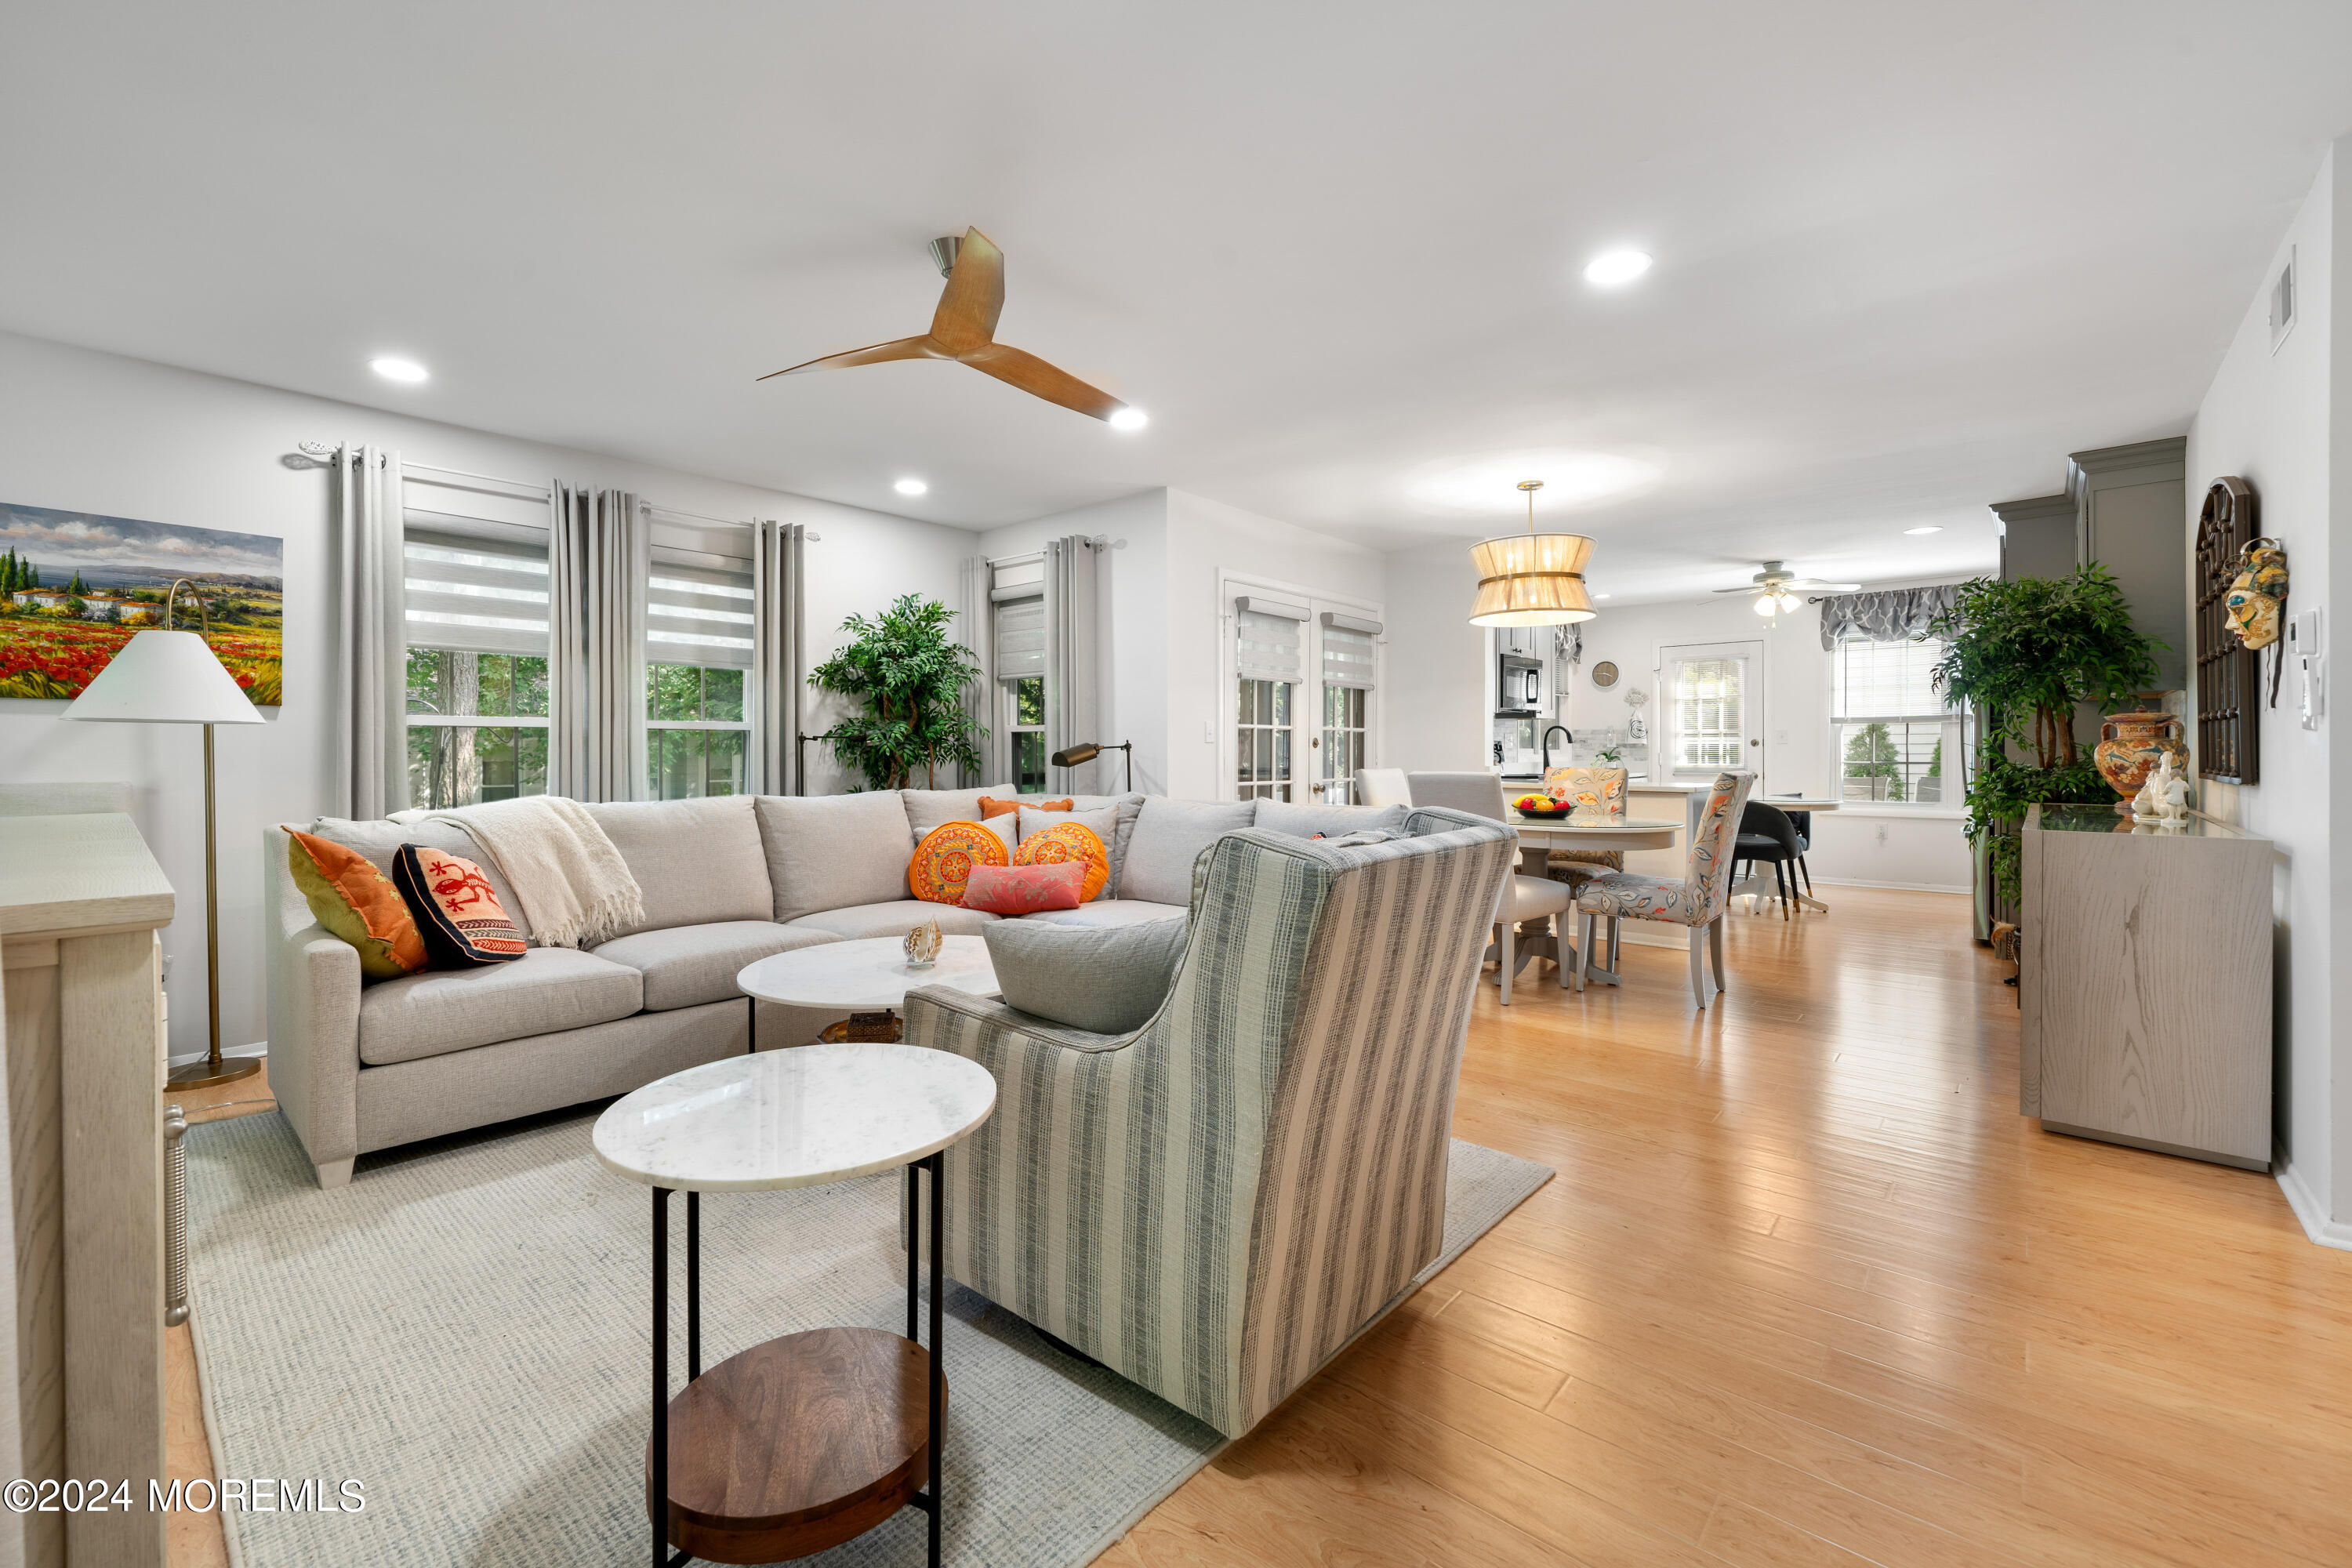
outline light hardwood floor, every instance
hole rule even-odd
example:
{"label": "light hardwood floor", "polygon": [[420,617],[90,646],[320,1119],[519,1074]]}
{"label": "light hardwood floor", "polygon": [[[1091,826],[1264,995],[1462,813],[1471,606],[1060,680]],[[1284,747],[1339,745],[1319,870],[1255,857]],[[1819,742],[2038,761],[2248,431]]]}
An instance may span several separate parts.
{"label": "light hardwood floor", "polygon": [[[2000,964],[1969,942],[1960,898],[1832,889],[1830,916],[1734,918],[1727,944],[1733,989],[1702,1017],[1691,1009],[1680,952],[1626,946],[1627,985],[1567,995],[1530,967],[1507,1011],[1485,992],[1473,1026],[1456,1116],[1459,1135],[1553,1163],[1560,1174],[1391,1320],[1157,1510],[1101,1561],[1110,1568],[1319,1564],[1615,1564],[2257,1565],[2352,1563],[2352,1256],[2310,1246],[2268,1177],[2044,1134],[2016,1113],[2016,1009]],[[174,1568],[221,1562],[211,1544],[173,1538]],[[173,1382],[175,1423],[193,1413],[193,1367]]]}

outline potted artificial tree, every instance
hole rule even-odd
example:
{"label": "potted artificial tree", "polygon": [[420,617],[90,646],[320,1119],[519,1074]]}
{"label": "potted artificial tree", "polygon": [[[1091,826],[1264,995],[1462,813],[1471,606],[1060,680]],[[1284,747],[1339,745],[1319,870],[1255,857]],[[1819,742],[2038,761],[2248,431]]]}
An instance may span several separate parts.
{"label": "potted artificial tree", "polygon": [[909,788],[915,772],[921,769],[925,787],[935,787],[939,766],[982,768],[978,744],[989,733],[963,709],[963,691],[982,674],[971,650],[949,638],[947,627],[954,614],[942,605],[911,594],[900,597],[877,617],[853,613],[841,626],[853,639],[809,674],[812,687],[855,699],[862,710],[838,721],[828,733],[836,759],[875,790]]}
{"label": "potted artificial tree", "polygon": [[2034,803],[2113,801],[2115,793],[2075,733],[2076,708],[2086,701],[2105,708],[2133,698],[2157,679],[2156,642],[2133,627],[2126,602],[2105,565],[2093,561],[2062,578],[1976,579],[1959,585],[1955,605],[1932,622],[1928,632],[1947,644],[1933,677],[1951,705],[1970,704],[1979,713],[1980,731],[1966,794],[1968,837],[1988,853],[1995,887],[2012,904],[2019,893],[2019,826]]}

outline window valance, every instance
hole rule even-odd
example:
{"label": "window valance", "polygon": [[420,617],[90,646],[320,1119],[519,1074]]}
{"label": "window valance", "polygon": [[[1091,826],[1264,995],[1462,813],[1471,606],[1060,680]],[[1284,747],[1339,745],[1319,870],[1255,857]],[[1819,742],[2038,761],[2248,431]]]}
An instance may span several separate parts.
{"label": "window valance", "polygon": [[1842,637],[1857,634],[1882,641],[1899,641],[1923,635],[1936,616],[1953,607],[1957,600],[1958,584],[1937,584],[1925,587],[1883,590],[1822,596],[1818,602],[1822,609],[1821,636],[1823,650],[1833,651]]}

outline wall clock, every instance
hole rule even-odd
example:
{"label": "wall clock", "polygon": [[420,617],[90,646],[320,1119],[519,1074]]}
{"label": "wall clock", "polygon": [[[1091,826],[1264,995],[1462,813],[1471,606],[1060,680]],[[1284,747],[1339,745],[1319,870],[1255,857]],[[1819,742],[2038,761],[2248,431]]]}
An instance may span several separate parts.
{"label": "wall clock", "polygon": [[1597,664],[1591,670],[1591,679],[1595,687],[1605,689],[1614,686],[1619,679],[1620,671],[1613,662],[1604,660]]}

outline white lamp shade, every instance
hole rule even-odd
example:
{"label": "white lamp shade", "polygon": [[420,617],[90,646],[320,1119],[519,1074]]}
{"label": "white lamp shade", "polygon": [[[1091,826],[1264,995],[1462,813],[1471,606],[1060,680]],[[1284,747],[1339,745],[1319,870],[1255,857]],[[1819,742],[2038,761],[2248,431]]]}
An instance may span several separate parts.
{"label": "white lamp shade", "polygon": [[149,629],[139,631],[61,715],[69,720],[187,723],[258,723],[266,721],[196,632]]}

